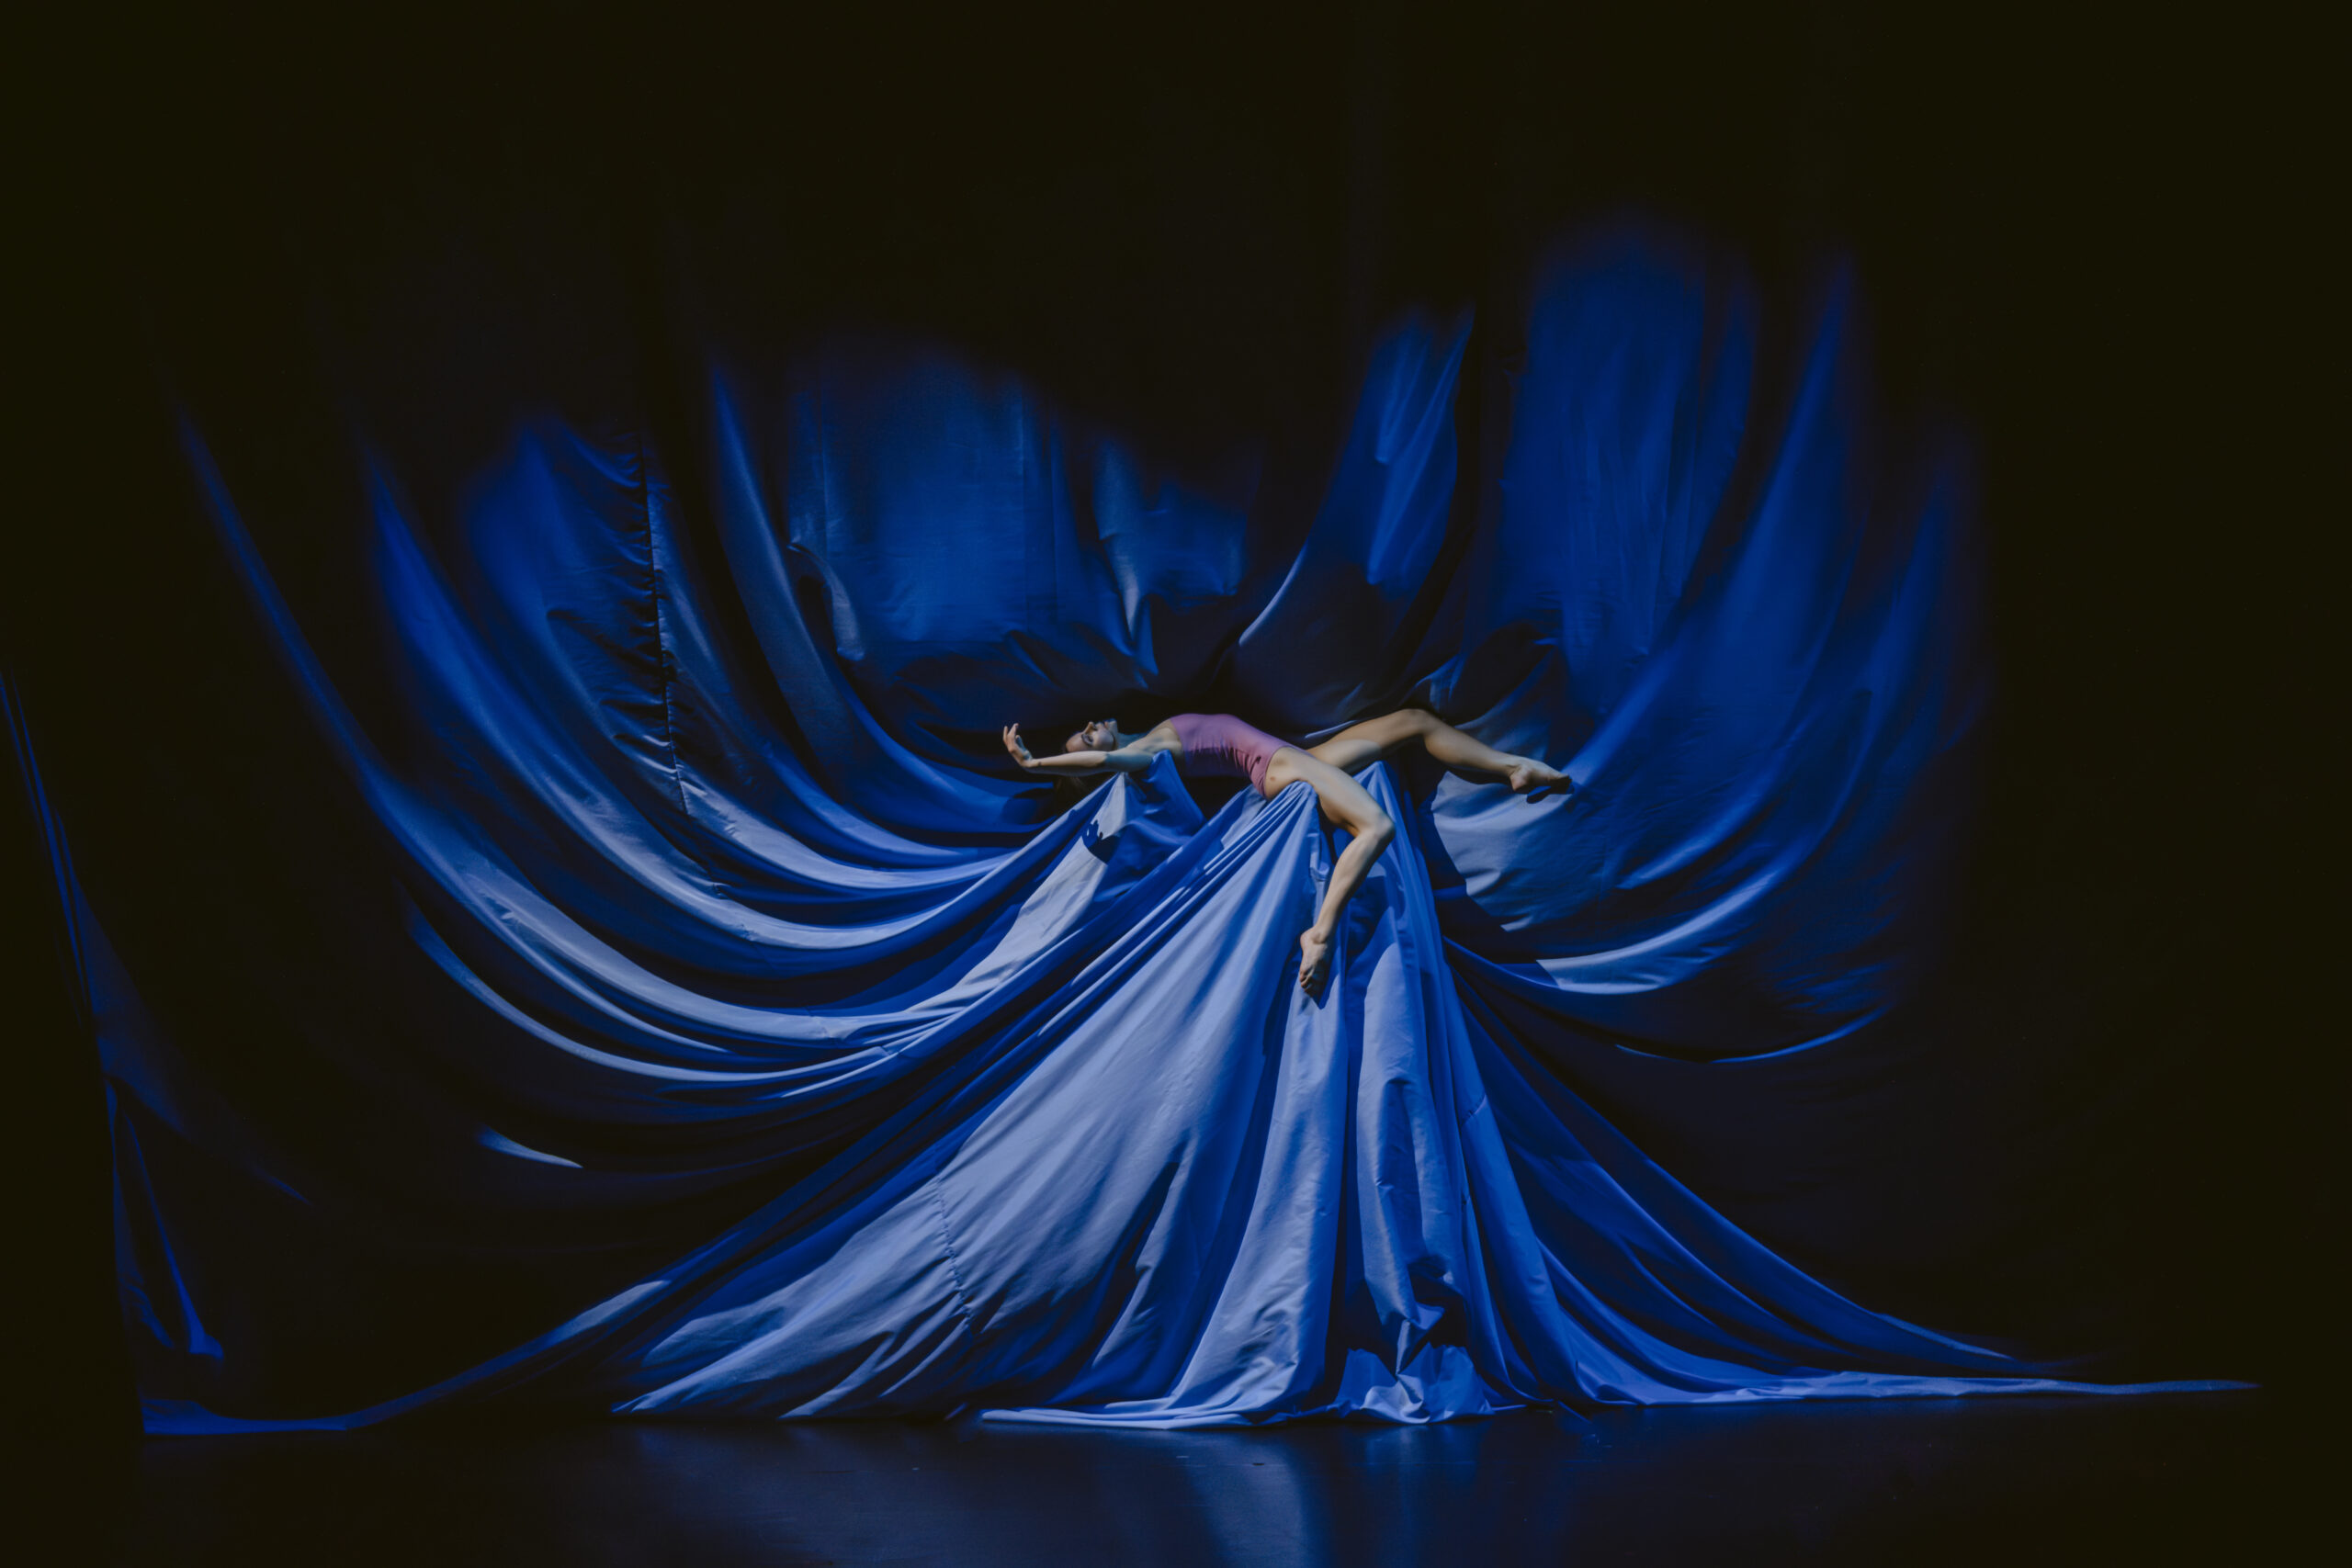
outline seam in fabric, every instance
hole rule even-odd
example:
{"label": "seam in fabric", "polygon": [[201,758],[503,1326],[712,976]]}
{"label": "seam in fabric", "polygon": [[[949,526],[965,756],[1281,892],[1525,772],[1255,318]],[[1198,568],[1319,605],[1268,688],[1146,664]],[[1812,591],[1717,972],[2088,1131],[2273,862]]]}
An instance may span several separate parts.
{"label": "seam in fabric", "polygon": [[949,1215],[943,1198],[938,1191],[935,1176],[924,1184],[936,1215],[943,1255],[948,1268],[956,1299],[956,1311],[967,1332],[977,1339],[979,1332],[975,1320],[976,1314],[949,1229]]}
{"label": "seam in fabric", "polygon": [[641,432],[635,440],[638,461],[637,485],[646,536],[649,593],[656,644],[656,663],[664,718],[663,741],[669,756],[673,788],[683,815],[692,816],[684,789],[682,766],[676,739],[671,661],[662,611],[658,547],[653,529],[649,462]]}

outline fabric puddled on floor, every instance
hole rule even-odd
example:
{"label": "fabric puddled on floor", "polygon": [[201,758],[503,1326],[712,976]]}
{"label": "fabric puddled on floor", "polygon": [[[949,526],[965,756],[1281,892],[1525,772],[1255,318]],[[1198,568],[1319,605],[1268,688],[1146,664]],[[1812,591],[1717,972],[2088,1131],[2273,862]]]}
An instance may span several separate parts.
{"label": "fabric puddled on floor", "polygon": [[[292,1077],[158,1015],[108,937],[107,894],[57,859],[112,1099],[121,1280],[150,1431],[343,1427],[465,1404],[760,1419],[982,1409],[1010,1420],[1177,1427],[1342,1415],[1419,1423],[1544,1402],[1648,1404],[2066,1388],[2058,1367],[1913,1325],[1842,1297],[1711,1209],[1594,1110],[1591,1076],[1633,1058],[1698,1073],[1869,1038],[1894,1020],[1929,955],[1968,815],[1970,738],[1984,696],[1962,464],[1882,460],[1844,293],[1828,296],[1789,386],[1759,389],[1753,297],[1662,248],[1622,240],[1582,250],[1544,277],[1498,473],[1457,462],[1453,409],[1471,323],[1405,322],[1380,348],[1311,527],[1264,514],[1249,468],[1191,489],[1012,380],[907,347],[836,347],[767,377],[713,356],[705,454],[657,453],[643,432],[523,420],[503,457],[459,493],[424,497],[373,456],[371,579],[349,602],[369,668],[284,592],[211,430],[184,423],[189,469],[264,626],[372,830],[373,854],[287,894],[390,909],[401,950],[340,989],[291,977],[269,1006],[301,1047]],[[1218,706],[1299,740],[1407,703],[1571,773],[1575,793],[1532,796],[1404,758],[1363,775],[1401,829],[1351,909],[1329,988],[1304,996],[1295,962],[1335,850],[1306,788],[1199,806],[1166,761],[1071,799],[1010,767],[996,732]],[[522,1329],[460,1365],[402,1371],[403,1312],[375,1278],[424,1279]]]}

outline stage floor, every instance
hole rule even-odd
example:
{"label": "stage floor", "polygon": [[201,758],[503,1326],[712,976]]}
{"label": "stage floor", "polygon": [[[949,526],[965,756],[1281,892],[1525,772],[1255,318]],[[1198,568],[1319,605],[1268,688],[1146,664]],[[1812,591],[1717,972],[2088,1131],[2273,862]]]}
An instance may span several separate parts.
{"label": "stage floor", "polygon": [[117,1477],[107,1559],[141,1564],[398,1562],[430,1568],[458,1564],[1056,1564],[1767,1563],[2265,1562],[2289,1560],[2278,1536],[2284,1473],[2300,1458],[2280,1399],[2261,1392],[2134,1399],[1995,1398],[1617,1412],[1589,1422],[1534,1413],[1421,1429],[1317,1424],[1258,1431],[1109,1433],[979,1424],[850,1423],[738,1427],[617,1423],[543,1428],[437,1427],[352,1434],[147,1441]]}

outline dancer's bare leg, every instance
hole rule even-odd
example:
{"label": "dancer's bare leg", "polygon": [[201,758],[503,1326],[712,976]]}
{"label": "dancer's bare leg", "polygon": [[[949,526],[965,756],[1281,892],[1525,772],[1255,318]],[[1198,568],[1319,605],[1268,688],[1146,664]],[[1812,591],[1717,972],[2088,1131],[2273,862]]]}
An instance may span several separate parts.
{"label": "dancer's bare leg", "polygon": [[1354,772],[1394,748],[1418,740],[1433,759],[1445,765],[1495,773],[1506,778],[1513,794],[1567,783],[1565,773],[1538,760],[1502,752],[1488,747],[1425,711],[1407,709],[1352,726],[1311,750],[1310,755],[1345,773]]}
{"label": "dancer's bare leg", "polygon": [[1324,818],[1350,831],[1351,840],[1335,863],[1315,922],[1301,937],[1300,987],[1310,995],[1318,994],[1327,979],[1339,921],[1350,899],[1396,833],[1394,822],[1363,786],[1344,773],[1295,748],[1284,747],[1275,753],[1267,770],[1264,789],[1270,797],[1291,782],[1307,782],[1316,792]]}

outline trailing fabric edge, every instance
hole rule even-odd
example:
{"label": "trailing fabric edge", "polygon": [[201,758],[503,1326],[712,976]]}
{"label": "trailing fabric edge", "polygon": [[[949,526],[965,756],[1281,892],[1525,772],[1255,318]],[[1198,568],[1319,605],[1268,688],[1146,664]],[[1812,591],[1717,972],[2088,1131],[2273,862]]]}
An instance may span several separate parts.
{"label": "trailing fabric edge", "polygon": [[[1264,806],[1237,799],[1162,887],[1163,901],[1054,998],[965,1064],[968,1075],[710,1246],[512,1356],[393,1405],[304,1421],[239,1421],[183,1404],[152,1404],[151,1429],[193,1432],[351,1427],[491,1395],[641,1416],[788,1418],[917,1413],[979,1404],[997,1420],[1196,1427],[1350,1415],[1413,1422],[1486,1414],[1523,1403],[1605,1404],[2234,1386],[2083,1384],[1851,1305],[1757,1246],[1655,1168],[1578,1102],[1468,1022],[1445,969],[1432,898],[1411,857],[1385,858],[1347,931],[1345,981],[1318,1001],[1297,993],[1283,958],[1328,857],[1304,790]],[[1236,974],[1207,1015],[1164,1007],[1168,944],[1207,942]],[[1370,784],[1394,807],[1393,784],[1375,769]]]}
{"label": "trailing fabric edge", "polygon": [[[965,704],[1021,669],[1042,677],[1054,628],[1022,627],[998,656],[937,633],[920,578],[850,563],[871,515],[1023,542],[1140,493],[1129,476],[1079,504],[1070,442],[1039,418],[1008,417],[978,462],[918,430],[891,461],[967,467],[885,494],[809,483],[893,414],[890,398],[792,405],[788,438],[765,441],[714,380],[719,487],[708,529],[684,528],[645,447],[534,425],[481,490],[452,573],[377,477],[371,487],[379,576],[412,712],[449,766],[398,776],[343,708],[188,423],[190,467],[279,651],[395,848],[419,943],[463,1005],[500,1021],[447,1046],[436,1069],[526,1119],[467,1125],[468,1170],[524,1170],[526,1202],[612,1208],[774,1171],[807,1200],[797,1160],[837,1161],[1001,1054],[1001,1026],[1093,962],[1204,834],[1180,784],[1155,775],[1038,825],[1023,786],[940,763],[939,702],[883,712],[891,680],[956,664]],[[1419,1008],[1427,1076],[1573,1079],[1578,1043],[1599,1037],[1700,1058],[1793,1049],[1869,1027],[1903,987],[1917,928],[1899,916],[1932,882],[1955,754],[1975,706],[1949,497],[1906,510],[1868,483],[1861,388],[1833,298],[1753,514],[1732,512],[1727,454],[1742,449],[1752,346],[1745,308],[1623,253],[1561,272],[1540,302],[1502,522],[1466,558],[1600,596],[1497,600],[1453,615],[1465,651],[1430,680],[1465,724],[1505,745],[1560,737],[1586,789],[1573,809],[1443,779],[1424,806],[1397,793],[1443,938],[1420,935],[1418,974],[1451,973],[1471,1011]],[[1575,1267],[1505,1222],[1469,1224],[1525,1287],[1464,1294],[1467,1251],[1436,1268],[1462,1321],[1433,1340],[1410,1289],[1348,1322],[1339,1386],[1287,1371],[1268,1412],[1306,1398],[1403,1418],[1526,1397],[1761,1397],[1756,1365],[1666,1366],[1640,1319],[1784,1369],[1840,1338],[1765,1312],[1702,1269],[1671,1290],[1653,1276],[1715,1248],[1875,1353],[1991,1368],[1972,1347],[1871,1327],[1710,1232],[1720,1221],[1657,1187],[1638,1268],[1603,1249]],[[1422,337],[1377,360],[1358,425],[1383,438],[1344,455],[1316,548],[1345,554],[1365,526],[1391,562],[1435,561],[1458,338]],[[1132,520],[1100,523],[1071,604],[1116,607],[1126,640],[1085,634],[1070,649],[1115,648],[1151,683],[1148,615],[1216,585],[1229,519],[1177,527],[1163,558]],[[1340,679],[1295,632],[1329,609],[1296,571],[1260,638],[1295,657],[1246,670],[1271,712]],[[673,1300],[631,1288],[465,1385],[482,1393],[590,1337],[624,1337]],[[1083,1404],[1102,1418],[1223,1419],[1215,1359],[1186,1362],[1196,1381]],[[1474,1163],[1497,1213],[1544,1186],[1483,1135],[1438,1165]],[[1613,407],[1611,366],[1668,366],[1618,425],[1569,415]],[[986,603],[994,570],[1030,570],[1020,551],[966,550],[959,603]],[[1811,1370],[1804,1388],[1905,1391],[1928,1374]],[[702,609],[732,593],[755,637],[756,667]],[[941,430],[999,393],[946,381]],[[854,618],[855,682],[822,641],[842,611]],[[780,728],[746,690],[762,667],[793,712]],[[1586,458],[1543,457],[1544,444],[1588,429]],[[1582,1126],[1563,1161],[1598,1168],[1593,1127]],[[157,1421],[203,1421],[201,1400],[158,1404]],[[624,721],[659,705],[661,746]],[[260,1146],[266,1133],[213,1130],[211,1141]],[[1530,1147],[1555,1136],[1522,1111]],[[1548,539],[1589,535],[1551,563]],[[1479,660],[1498,642],[1528,662]]]}

